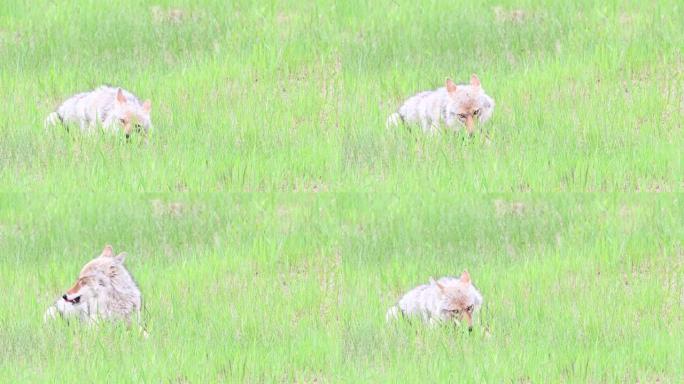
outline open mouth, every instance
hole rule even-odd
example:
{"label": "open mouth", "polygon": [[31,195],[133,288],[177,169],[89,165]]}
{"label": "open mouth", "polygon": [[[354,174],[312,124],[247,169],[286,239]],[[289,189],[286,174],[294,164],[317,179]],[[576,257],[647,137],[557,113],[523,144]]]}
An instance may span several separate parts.
{"label": "open mouth", "polygon": [[65,301],[73,304],[77,304],[80,303],[81,296],[78,296],[72,299],[69,299],[65,293],[62,297]]}

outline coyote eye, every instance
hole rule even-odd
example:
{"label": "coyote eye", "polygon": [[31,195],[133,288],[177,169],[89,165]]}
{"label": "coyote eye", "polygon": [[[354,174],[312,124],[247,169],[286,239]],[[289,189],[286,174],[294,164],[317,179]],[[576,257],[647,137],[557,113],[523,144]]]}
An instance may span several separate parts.
{"label": "coyote eye", "polygon": [[473,115],[476,116],[479,114],[480,110],[475,110],[474,112],[473,110]]}
{"label": "coyote eye", "polygon": [[471,305],[467,307],[466,310],[466,311],[471,312],[473,309],[473,305]]}
{"label": "coyote eye", "polygon": [[458,114],[458,116],[457,114],[458,118],[463,120],[466,119],[466,115],[464,114]]}
{"label": "coyote eye", "polygon": [[120,119],[120,123],[124,125],[128,124],[126,123],[128,122],[124,119]]}

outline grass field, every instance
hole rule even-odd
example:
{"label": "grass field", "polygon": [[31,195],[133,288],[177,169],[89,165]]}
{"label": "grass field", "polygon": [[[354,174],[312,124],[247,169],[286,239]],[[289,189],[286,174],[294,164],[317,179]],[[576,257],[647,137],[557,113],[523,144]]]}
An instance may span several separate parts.
{"label": "grass field", "polygon": [[[426,190],[478,192],[552,191],[681,191],[684,106],[684,11],[678,1],[607,3],[598,7],[559,1],[508,3],[406,2],[381,1],[240,3],[180,1],[156,6],[139,2],[78,1],[69,7],[59,2],[9,1],[0,6],[0,105],[0,158],[6,164],[0,171],[0,182],[9,190],[158,192],[163,191],[422,191]],[[383,126],[386,118],[407,95],[442,85],[446,75],[465,82],[473,71],[478,73],[486,90],[498,101],[489,131],[489,142],[481,135],[469,141],[459,134],[429,137]],[[120,85],[153,102],[154,134],[145,146],[111,137],[74,137],[55,129],[46,134],[41,122],[65,97],[104,83]]]}
{"label": "grass field", "polygon": [[[0,375],[5,382],[80,381],[212,382],[217,381],[284,382],[456,382],[561,382],[679,382],[683,379],[684,291],[683,207],[677,196],[623,196],[455,197],[448,195],[415,198],[408,205],[404,197],[365,195],[230,195],[191,196],[84,196],[67,204],[50,204],[33,197],[5,198],[0,208],[2,251],[8,262],[0,263],[0,306],[2,313]],[[126,261],[144,293],[144,317],[151,336],[145,340],[133,331],[107,324],[94,328],[60,322],[43,325],[41,316],[48,304],[73,283],[80,268],[108,242],[130,254]],[[384,314],[401,293],[435,275],[458,272],[467,266],[486,301],[472,334],[456,327],[426,328],[418,324],[385,325]]]}
{"label": "grass field", "polygon": [[[266,2],[182,1],[0,1],[0,293],[0,382],[607,382],[684,382],[684,167],[684,6],[678,1],[639,2],[489,1]],[[149,339],[114,323],[89,327],[75,323],[41,321],[46,307],[74,282],[81,267],[108,243],[129,254],[126,263],[142,289]],[[447,75],[464,83],[474,71],[497,104],[492,121],[472,138],[457,132],[428,137],[414,130],[385,128],[385,118],[410,94],[440,86]],[[152,102],[153,132],[147,140],[104,134],[86,135],[43,127],[43,120],[64,98],[104,83],[119,85]],[[402,293],[434,276],[455,275],[467,267],[486,301],[471,335],[457,327],[426,328],[418,324],[385,324],[384,313]]]}

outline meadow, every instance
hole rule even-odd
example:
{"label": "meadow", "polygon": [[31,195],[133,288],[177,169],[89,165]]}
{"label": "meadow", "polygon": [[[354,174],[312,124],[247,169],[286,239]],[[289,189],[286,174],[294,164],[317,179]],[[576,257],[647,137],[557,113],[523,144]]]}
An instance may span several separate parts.
{"label": "meadow", "polygon": [[[678,196],[470,196],[434,195],[409,200],[397,195],[325,194],[214,194],[198,196],[102,196],[98,194],[48,205],[36,196],[4,198],[0,210],[3,262],[0,266],[0,306],[2,312],[0,376],[3,382],[85,381],[94,382],[438,382],[680,382],[683,377],[684,291],[683,207]],[[42,315],[48,305],[73,283],[82,265],[96,255],[106,242],[129,254],[126,262],[145,295],[143,317],[150,336],[145,340],[134,330],[110,324],[91,327],[60,321],[43,324]],[[418,323],[385,323],[385,312],[403,292],[435,275],[456,274],[467,267],[486,300],[471,334],[459,327],[427,328]]]}
{"label": "meadow", "polygon": [[[678,1],[650,3],[610,1],[594,8],[593,2],[390,2],[265,2],[181,1],[164,3],[79,1],[69,6],[56,2],[6,1],[0,7],[0,152],[0,181],[5,190],[170,192],[175,191],[416,191],[433,190],[453,192],[600,191],[682,191],[684,57],[684,14]],[[479,74],[485,89],[498,103],[485,135],[469,140],[456,133],[427,138],[417,132],[385,128],[385,119],[404,98],[418,91],[442,86],[446,76],[465,83],[472,72]],[[104,83],[119,85],[153,101],[152,115],[156,130],[146,145],[136,145],[109,137],[73,137],[59,130],[44,131],[43,120],[64,98]]]}
{"label": "meadow", "polygon": [[[0,382],[617,382],[682,382],[684,378],[684,209],[682,205],[684,132],[684,9],[680,2],[498,1],[313,1],[50,1],[6,0],[0,6],[0,248]],[[129,253],[126,263],[142,290],[148,339],[118,323],[89,327],[72,321],[42,322],[45,309],[73,283],[84,263],[96,256],[106,243]],[[385,119],[408,95],[441,86],[447,76],[464,83],[475,72],[497,104],[492,120],[470,137],[460,132],[426,136],[414,129],[385,128]],[[90,135],[43,126],[43,119],[67,96],[107,83],[121,86],[152,102],[153,131],[146,139],[101,133]],[[434,276],[455,275],[467,268],[486,301],[471,332],[452,326],[428,328],[418,323],[385,323],[384,313],[402,293]]]}

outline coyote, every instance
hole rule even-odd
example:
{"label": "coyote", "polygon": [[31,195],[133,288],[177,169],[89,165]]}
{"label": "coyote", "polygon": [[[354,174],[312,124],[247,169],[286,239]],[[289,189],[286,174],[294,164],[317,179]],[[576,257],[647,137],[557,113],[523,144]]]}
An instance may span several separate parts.
{"label": "coyote", "polygon": [[476,119],[479,123],[484,123],[491,117],[495,105],[494,100],[485,93],[477,76],[472,74],[469,85],[456,85],[450,78],[446,78],[446,86],[432,91],[421,92],[407,99],[397,111],[388,117],[387,126],[397,126],[400,122],[413,124],[419,123],[425,133],[436,133],[442,121],[448,128],[453,128],[457,122],[464,125],[469,134],[473,133]]}
{"label": "coyote", "polygon": [[83,267],[75,284],[69,289],[47,309],[44,317],[46,321],[59,315],[66,318],[74,317],[91,324],[99,320],[124,320],[130,324],[131,316],[135,315],[140,323],[141,293],[133,279],[123,264],[127,253],[121,253],[115,256],[111,245],[106,245],[100,256],[90,261]]}
{"label": "coyote", "polygon": [[118,132],[121,128],[128,139],[133,130],[146,134],[152,125],[150,119],[151,101],[147,100],[141,104],[137,97],[125,90],[108,86],[102,86],[91,91],[77,94],[64,101],[55,111],[49,114],[45,122],[45,126],[53,126],[59,123],[63,124],[74,123],[79,125],[82,132],[93,132],[99,123],[105,130]]}
{"label": "coyote", "polygon": [[460,278],[444,277],[436,281],[430,277],[430,284],[421,285],[409,291],[399,300],[397,304],[389,309],[386,314],[386,320],[390,320],[398,318],[400,314],[409,317],[418,316],[425,322],[431,324],[450,321],[459,321],[463,320],[467,322],[469,331],[472,331],[473,323],[473,313],[479,309],[483,300],[481,295],[472,283],[468,272],[464,270]]}

